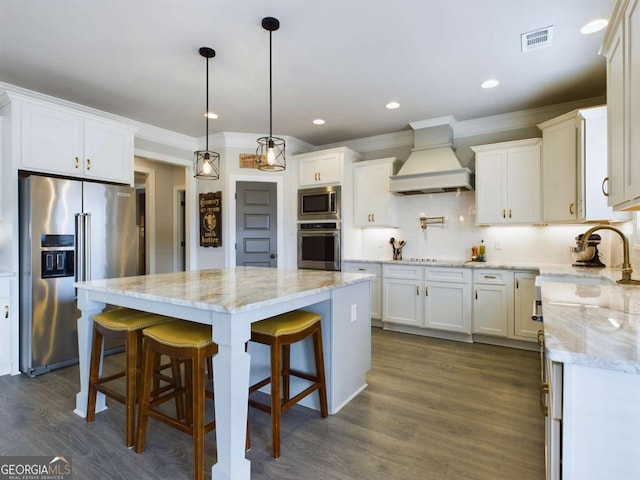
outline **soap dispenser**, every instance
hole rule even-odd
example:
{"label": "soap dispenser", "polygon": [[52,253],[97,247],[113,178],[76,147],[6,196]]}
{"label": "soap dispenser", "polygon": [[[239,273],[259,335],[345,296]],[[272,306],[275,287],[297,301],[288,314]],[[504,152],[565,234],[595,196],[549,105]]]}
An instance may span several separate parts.
{"label": "soap dispenser", "polygon": [[482,239],[478,250],[478,261],[481,262],[485,262],[486,260],[486,250],[485,245],[483,240]]}

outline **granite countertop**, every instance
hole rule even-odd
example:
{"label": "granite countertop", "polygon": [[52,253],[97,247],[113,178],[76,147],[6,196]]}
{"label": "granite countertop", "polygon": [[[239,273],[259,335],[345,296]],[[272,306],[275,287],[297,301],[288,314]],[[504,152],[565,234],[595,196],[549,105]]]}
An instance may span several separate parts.
{"label": "granite countertop", "polygon": [[228,313],[237,313],[327,291],[352,284],[371,280],[375,276],[366,274],[313,270],[292,270],[256,267],[236,267],[232,268],[169,273],[79,282],[73,284],[80,289],[123,295],[136,298],[158,301],[170,304]]}
{"label": "granite countertop", "polygon": [[550,279],[540,283],[544,321],[545,349],[548,358],[557,361],[631,373],[640,374],[640,286],[623,286],[612,284],[554,282]]}

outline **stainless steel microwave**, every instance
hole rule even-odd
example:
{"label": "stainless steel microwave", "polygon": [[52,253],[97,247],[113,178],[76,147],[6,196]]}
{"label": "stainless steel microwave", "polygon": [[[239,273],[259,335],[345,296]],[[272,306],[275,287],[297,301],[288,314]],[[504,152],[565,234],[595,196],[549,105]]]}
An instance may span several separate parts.
{"label": "stainless steel microwave", "polygon": [[298,190],[298,221],[336,220],[340,220],[340,198],[341,186],[327,186],[325,187],[317,187]]}

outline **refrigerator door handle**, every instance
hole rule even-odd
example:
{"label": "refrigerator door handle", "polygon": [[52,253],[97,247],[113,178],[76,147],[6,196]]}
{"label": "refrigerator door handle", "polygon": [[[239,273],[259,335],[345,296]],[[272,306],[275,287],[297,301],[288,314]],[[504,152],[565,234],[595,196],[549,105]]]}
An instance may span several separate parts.
{"label": "refrigerator door handle", "polygon": [[87,281],[92,279],[91,274],[91,213],[85,213],[84,216],[85,217],[84,224],[84,255],[85,271],[85,275],[84,280]]}
{"label": "refrigerator door handle", "polygon": [[84,270],[85,266],[84,261],[84,254],[85,250],[84,241],[84,215],[78,212],[75,216],[75,225],[76,247],[75,257],[76,261],[75,270],[75,281],[79,282],[84,280]]}

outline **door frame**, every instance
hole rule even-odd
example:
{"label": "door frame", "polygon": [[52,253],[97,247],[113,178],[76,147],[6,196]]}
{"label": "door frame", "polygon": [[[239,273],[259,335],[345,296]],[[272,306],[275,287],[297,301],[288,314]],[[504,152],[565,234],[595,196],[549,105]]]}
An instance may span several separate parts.
{"label": "door frame", "polygon": [[281,176],[276,176],[269,178],[257,175],[229,175],[227,181],[227,201],[226,216],[229,227],[227,230],[225,262],[225,268],[236,267],[236,252],[235,248],[236,238],[236,192],[236,182],[243,182],[276,183],[277,204],[276,208],[277,216],[277,232],[276,236],[277,240],[277,268],[281,267],[281,258],[283,258],[284,228],[284,208],[283,204],[284,188],[284,178]]}
{"label": "door frame", "polygon": [[184,266],[187,270],[186,253],[187,244],[186,237],[186,225],[187,221],[186,214],[186,186],[184,185],[173,186],[173,217],[172,221],[173,239],[173,271],[177,272],[179,267],[180,247],[180,241],[179,234],[180,230],[179,225],[179,221],[180,215],[178,202],[180,198],[180,192],[184,192],[185,196],[185,204],[182,208],[185,213],[185,264]]}
{"label": "door frame", "polygon": [[133,168],[135,172],[146,174],[145,185],[145,232],[144,230],[145,239],[146,259],[145,274],[156,274],[156,243],[155,239],[156,231],[156,203],[155,199],[156,191],[156,184],[155,169],[137,166]]}

